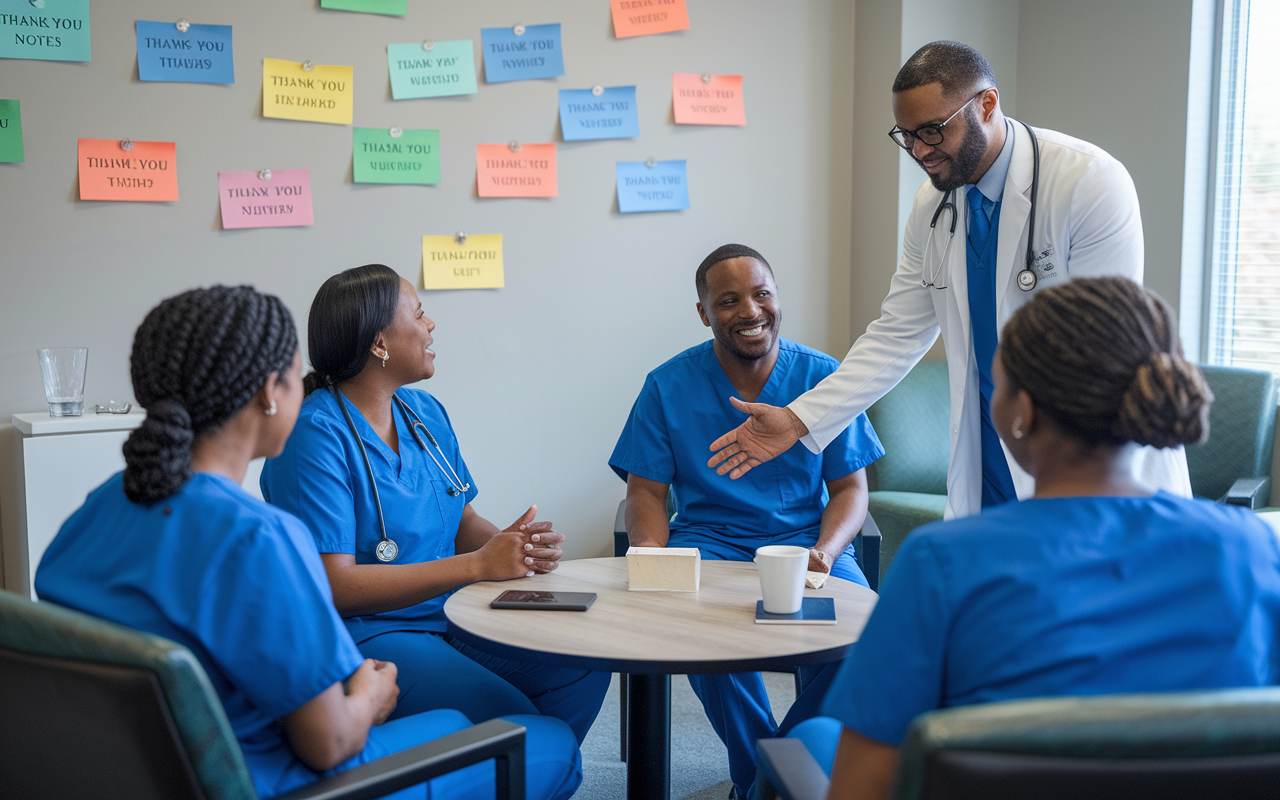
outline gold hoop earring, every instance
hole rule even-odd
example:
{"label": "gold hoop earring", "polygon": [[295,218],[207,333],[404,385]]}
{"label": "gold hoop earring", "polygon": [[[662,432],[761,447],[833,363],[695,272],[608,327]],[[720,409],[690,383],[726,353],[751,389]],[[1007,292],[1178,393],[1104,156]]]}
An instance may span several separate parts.
{"label": "gold hoop earring", "polygon": [[1015,439],[1022,439],[1025,434],[1021,427],[1022,425],[1022,419],[1019,415],[1014,421],[1012,427],[1012,434]]}

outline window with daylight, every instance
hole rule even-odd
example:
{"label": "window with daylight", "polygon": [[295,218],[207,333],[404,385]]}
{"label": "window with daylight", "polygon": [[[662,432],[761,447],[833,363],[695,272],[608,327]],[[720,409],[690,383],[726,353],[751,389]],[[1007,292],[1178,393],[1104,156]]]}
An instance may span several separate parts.
{"label": "window with daylight", "polygon": [[1276,46],[1280,27],[1280,0],[1220,0],[1221,26],[1216,93],[1216,122],[1211,154],[1212,161],[1206,319],[1204,349],[1207,363],[1270,370],[1280,375],[1280,47]]}

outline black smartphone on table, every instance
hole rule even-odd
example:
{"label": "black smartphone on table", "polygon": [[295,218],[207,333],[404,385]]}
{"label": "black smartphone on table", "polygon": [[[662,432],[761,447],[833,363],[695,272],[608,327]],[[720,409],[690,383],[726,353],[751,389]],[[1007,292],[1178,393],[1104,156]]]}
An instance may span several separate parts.
{"label": "black smartphone on table", "polygon": [[551,610],[572,611],[586,611],[598,596],[594,593],[578,592],[561,592],[508,590],[501,594],[491,602],[490,607],[497,609]]}

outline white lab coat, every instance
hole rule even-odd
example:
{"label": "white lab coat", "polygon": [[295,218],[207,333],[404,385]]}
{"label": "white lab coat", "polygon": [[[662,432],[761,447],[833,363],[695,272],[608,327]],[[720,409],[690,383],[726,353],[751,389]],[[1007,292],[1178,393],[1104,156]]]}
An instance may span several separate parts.
{"label": "white lab coat", "polygon": [[[859,414],[895,386],[926,353],[941,331],[946,347],[950,385],[951,460],[949,466],[946,518],[967,516],[981,511],[981,458],[979,382],[970,329],[965,235],[968,210],[963,190],[953,196],[958,216],[955,238],[947,249],[950,218],[944,210],[931,234],[930,222],[943,196],[926,180],[917,192],[904,235],[902,256],[879,317],[854,344],[838,370],[789,406],[811,431],[802,441],[812,452],[819,452]],[[1117,275],[1143,281],[1143,238],[1138,199],[1131,179],[1123,165],[1098,147],[1051,130],[1036,129],[1040,150],[1040,170],[1034,241],[1038,278],[1036,289],[1026,293],[1017,286],[1017,273],[1024,267],[1033,167],[1032,145],[1026,127],[1016,122],[1011,126],[1015,140],[1001,205],[997,249],[997,331],[1037,292],[1074,277]],[[1138,458],[1137,477],[1148,485],[1184,496],[1192,494],[1183,449],[1144,448]],[[1035,482],[1004,449],[1019,498],[1032,496]],[[938,272],[939,290],[922,284]]]}

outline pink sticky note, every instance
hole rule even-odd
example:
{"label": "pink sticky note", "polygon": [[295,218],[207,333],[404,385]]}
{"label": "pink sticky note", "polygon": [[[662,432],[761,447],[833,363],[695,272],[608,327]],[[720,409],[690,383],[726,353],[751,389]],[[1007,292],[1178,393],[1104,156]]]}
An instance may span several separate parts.
{"label": "pink sticky note", "polygon": [[309,169],[278,170],[258,172],[218,172],[221,215],[224,229],[267,227],[306,226],[314,224],[311,187]]}
{"label": "pink sticky note", "polygon": [[482,197],[554,197],[558,196],[557,181],[556,144],[552,143],[522,145],[519,150],[513,152],[508,144],[477,144],[477,174],[478,194]]}
{"label": "pink sticky note", "polygon": [[742,75],[711,75],[709,82],[704,82],[702,74],[674,73],[672,82],[674,117],[676,124],[727,125],[746,125],[745,110],[742,88],[743,80]]}

